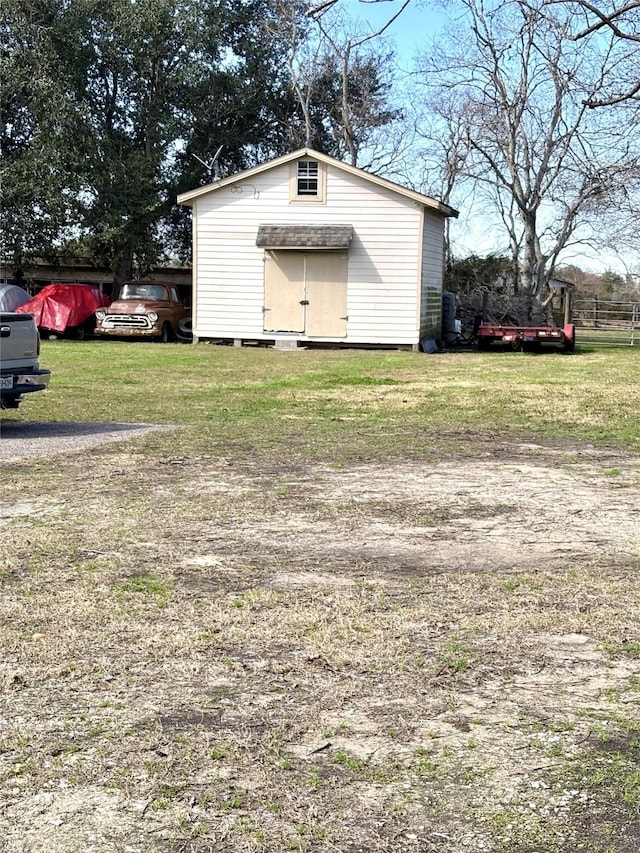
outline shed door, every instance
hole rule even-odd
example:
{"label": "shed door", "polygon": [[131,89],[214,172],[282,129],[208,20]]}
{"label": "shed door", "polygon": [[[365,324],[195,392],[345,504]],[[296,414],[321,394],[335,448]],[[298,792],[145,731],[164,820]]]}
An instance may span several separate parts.
{"label": "shed door", "polygon": [[305,317],[304,304],[305,253],[286,251],[270,251],[266,254],[265,261],[264,330],[276,332],[304,332]]}
{"label": "shed door", "polygon": [[323,251],[305,252],[286,250],[268,252],[266,256],[265,271],[264,330],[272,332],[296,332],[315,337],[346,337],[347,284],[347,252]]}
{"label": "shed door", "polygon": [[345,337],[347,330],[346,320],[347,308],[347,252],[315,252],[307,253],[306,280],[306,300],[308,301],[305,330],[307,336]]}

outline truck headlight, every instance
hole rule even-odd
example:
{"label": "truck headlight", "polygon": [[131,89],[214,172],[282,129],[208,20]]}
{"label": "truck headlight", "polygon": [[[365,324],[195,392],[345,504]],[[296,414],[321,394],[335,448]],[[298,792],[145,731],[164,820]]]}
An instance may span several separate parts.
{"label": "truck headlight", "polygon": [[147,316],[151,322],[151,323],[155,323],[158,319],[158,317],[157,313],[153,312],[149,312]]}
{"label": "truck headlight", "polygon": [[104,310],[100,309],[95,312],[96,319],[100,321],[104,320],[106,313]]}

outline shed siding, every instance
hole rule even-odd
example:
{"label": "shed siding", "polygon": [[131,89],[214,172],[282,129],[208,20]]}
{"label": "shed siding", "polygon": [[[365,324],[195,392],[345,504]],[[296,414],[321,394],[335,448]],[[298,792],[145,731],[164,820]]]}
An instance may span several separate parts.
{"label": "shed siding", "polygon": [[194,199],[194,224],[197,245],[196,336],[203,338],[269,338],[263,331],[264,251],[256,246],[258,225],[283,224],[353,225],[354,234],[349,251],[348,274],[348,317],[346,341],[356,343],[416,344],[424,315],[432,318],[433,310],[421,306],[420,292],[441,291],[442,219],[438,214],[426,214],[427,228],[422,228],[423,206],[392,191],[331,167],[327,168],[327,204],[289,203],[289,165],[285,164],[253,176],[251,181],[222,188]]}
{"label": "shed siding", "polygon": [[439,338],[441,334],[442,314],[442,298],[444,259],[444,236],[442,219],[425,210],[424,215],[425,219],[423,232],[420,313],[420,338],[427,337]]}

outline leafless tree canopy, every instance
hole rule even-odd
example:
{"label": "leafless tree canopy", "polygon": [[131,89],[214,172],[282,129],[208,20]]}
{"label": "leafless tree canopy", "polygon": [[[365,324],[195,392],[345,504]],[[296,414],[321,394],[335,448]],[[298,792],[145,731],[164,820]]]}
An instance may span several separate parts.
{"label": "leafless tree canopy", "polygon": [[444,164],[444,187],[473,182],[477,203],[481,198],[502,220],[517,271],[519,291],[530,296],[530,310],[547,299],[547,284],[561,253],[576,242],[597,239],[603,232],[602,222],[614,206],[623,206],[638,181],[638,154],[632,132],[613,111],[589,109],[605,89],[620,57],[599,39],[576,40],[574,36],[585,13],[556,5],[552,16],[550,2],[456,0],[467,12],[457,28],[421,61],[421,75],[426,87],[432,127],[427,136],[434,139],[433,123],[450,145]]}
{"label": "leafless tree canopy", "polygon": [[625,2],[601,2],[595,3],[588,0],[548,0],[543,5],[543,14],[556,15],[558,6],[570,7],[575,11],[574,26],[571,36],[577,41],[584,41],[594,36],[598,36],[608,42],[609,50],[617,56],[617,73],[613,79],[603,87],[599,95],[589,100],[588,105],[593,108],[607,106],[611,106],[640,98],[640,7],[640,0],[629,0]]}
{"label": "leafless tree canopy", "polygon": [[[299,126],[290,128],[292,146],[307,145],[346,160],[352,164],[379,171],[386,165],[398,145],[390,144],[395,130],[394,124],[402,112],[391,103],[392,80],[391,73],[393,55],[380,38],[410,0],[376,31],[363,31],[338,13],[328,14],[333,2],[322,7],[322,14],[308,15],[308,5],[302,0],[276,0],[277,22],[269,24],[268,37],[277,37],[289,46],[285,60],[292,91],[300,109],[301,119]],[[387,138],[387,144],[381,144],[383,137]]]}

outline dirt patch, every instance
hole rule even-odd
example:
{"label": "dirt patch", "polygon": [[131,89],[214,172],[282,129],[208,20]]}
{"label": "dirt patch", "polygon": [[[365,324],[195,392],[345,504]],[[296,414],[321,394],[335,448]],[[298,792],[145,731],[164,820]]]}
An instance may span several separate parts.
{"label": "dirt patch", "polygon": [[366,465],[338,471],[313,467],[304,475],[244,475],[217,471],[213,478],[202,476],[190,487],[194,495],[232,495],[234,501],[251,502],[254,495],[268,496],[270,511],[240,524],[231,542],[225,529],[223,549],[246,552],[242,544],[251,539],[254,556],[261,560],[280,553],[302,562],[337,560],[342,564],[402,572],[512,571],[563,568],[573,561],[624,563],[638,554],[640,519],[637,462],[609,453],[596,458],[585,451],[576,457],[564,449],[554,452],[540,445],[512,445],[510,455],[469,460],[396,464],[385,467]]}
{"label": "dirt patch", "polygon": [[22,463],[6,476],[0,680],[0,833],[6,853],[101,853],[105,851],[414,851],[524,853],[583,850],[631,851],[637,837],[640,647],[638,567],[640,551],[640,459],[609,448],[499,441],[465,455],[336,468],[278,461],[258,469],[232,458],[146,458],[125,445],[93,452],[91,485],[82,476],[88,460],[71,455],[51,494],[37,494]]}

